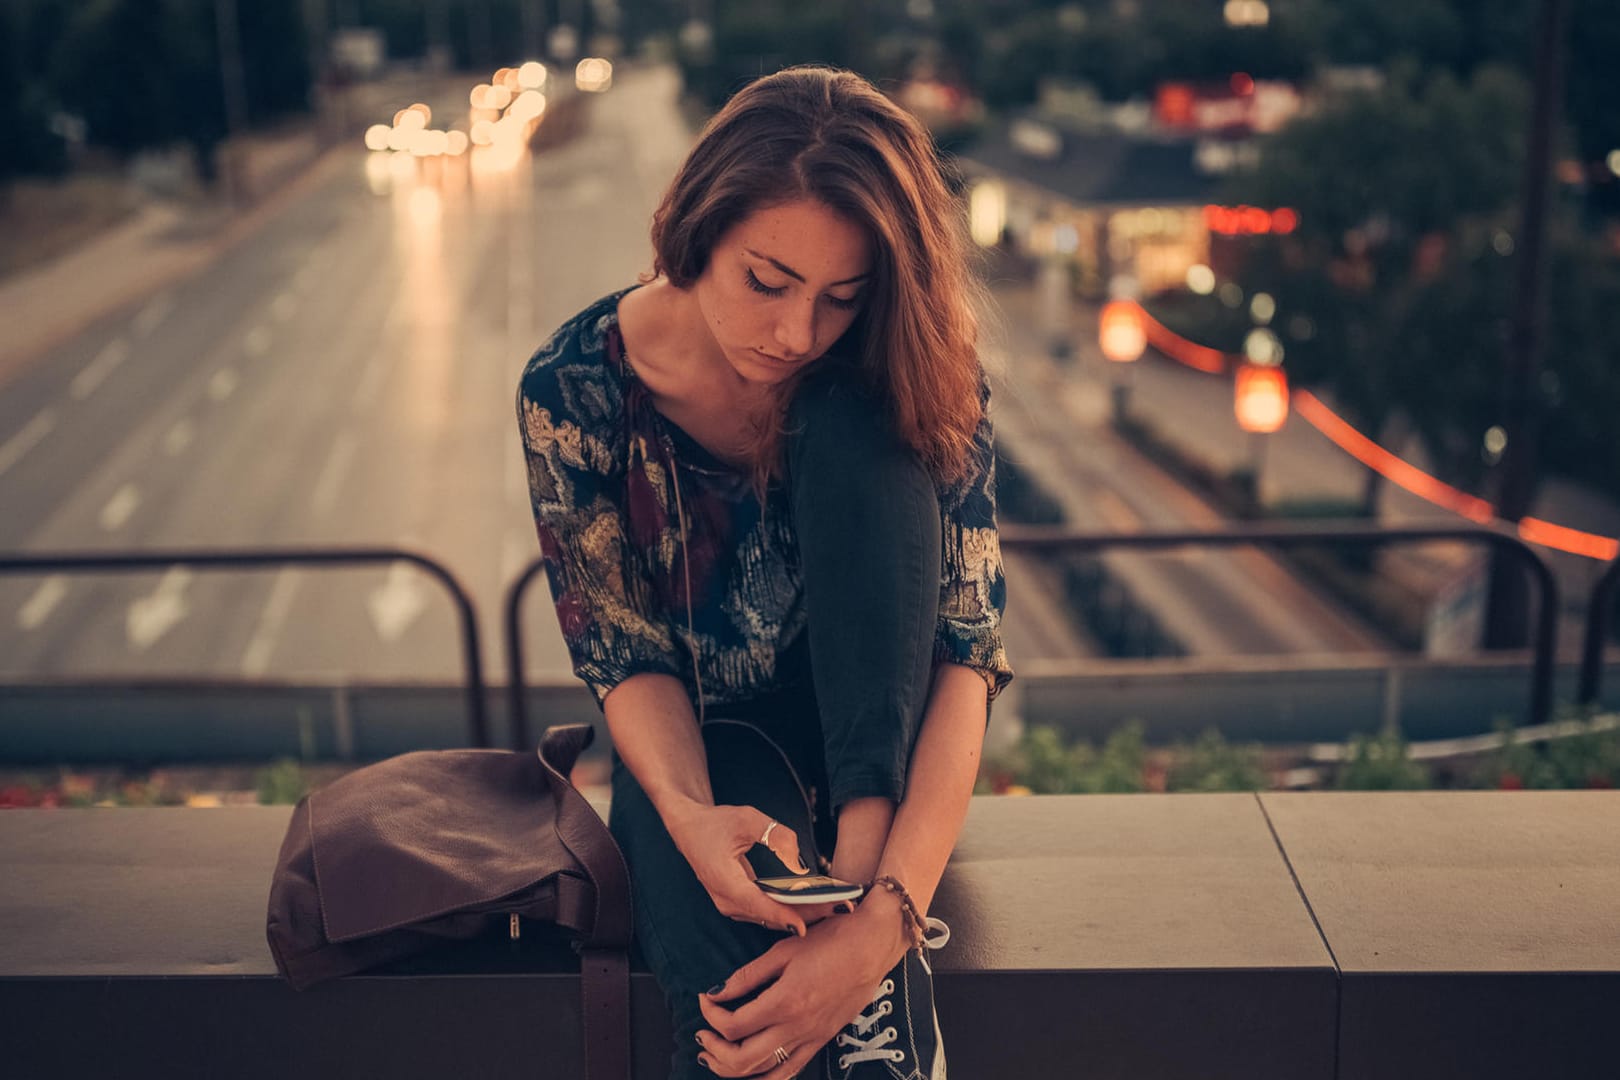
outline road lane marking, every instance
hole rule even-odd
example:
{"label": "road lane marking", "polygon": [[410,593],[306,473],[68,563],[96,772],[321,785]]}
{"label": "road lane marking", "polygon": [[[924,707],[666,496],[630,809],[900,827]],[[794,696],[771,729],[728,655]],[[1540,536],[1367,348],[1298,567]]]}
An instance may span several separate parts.
{"label": "road lane marking", "polygon": [[115,531],[123,526],[138,507],[141,500],[139,492],[134,484],[126,483],[111,497],[100,513],[100,525],[104,531]]}
{"label": "road lane marking", "polygon": [[154,299],[134,318],[133,327],[136,336],[143,338],[149,335],[167,316],[173,310],[173,300],[171,294],[165,292]]}
{"label": "road lane marking", "polygon": [[67,593],[67,581],[64,575],[53,575],[45,579],[19,610],[17,616],[17,626],[24,631],[32,631],[42,625]]}
{"label": "road lane marking", "polygon": [[276,321],[284,322],[291,318],[296,312],[298,304],[296,298],[288,293],[281,293],[275,297],[271,305],[271,314]]}
{"label": "road lane marking", "polygon": [[331,509],[343,478],[358,446],[358,434],[346,430],[339,436],[329,457],[317,481],[312,498],[313,508],[322,515]]}
{"label": "road lane marking", "polygon": [[269,352],[273,339],[269,330],[262,326],[255,326],[245,334],[243,342],[244,350],[251,356],[260,357],[265,355]]}
{"label": "road lane marking", "polygon": [[1121,532],[1138,532],[1143,520],[1118,494],[1106,488],[1098,488],[1095,495],[1097,509],[1110,526]]}
{"label": "road lane marking", "polygon": [[226,367],[216,371],[209,381],[207,391],[210,398],[216,402],[223,402],[233,393],[238,384],[238,378],[233,369]]}
{"label": "road lane marking", "polygon": [[385,584],[368,595],[367,606],[375,630],[384,642],[396,641],[424,609],[427,602],[421,588],[420,577],[411,564],[402,561],[391,564]]}
{"label": "road lane marking", "polygon": [[0,475],[2,475],[18,462],[31,449],[47,436],[55,425],[54,412],[48,408],[38,413],[16,434],[0,447]]}
{"label": "road lane marking", "polygon": [[138,599],[131,604],[127,612],[125,625],[128,644],[137,652],[144,651],[182,620],[189,612],[184,593],[193,575],[185,567],[173,567],[165,574],[152,594]]}
{"label": "road lane marking", "polygon": [[165,454],[169,456],[176,456],[185,450],[195,438],[195,424],[188,418],[182,418],[174,423],[165,434],[162,443]]}
{"label": "road lane marking", "polygon": [[373,355],[362,375],[354,400],[356,410],[362,409],[373,400],[386,369],[384,361],[386,354],[384,350],[378,349]]}
{"label": "road lane marking", "polygon": [[243,655],[241,670],[245,676],[257,677],[265,674],[278,637],[284,624],[299,582],[299,572],[292,569],[284,569],[278,573],[253,635]]}
{"label": "road lane marking", "polygon": [[117,338],[107,344],[89,364],[70,383],[70,395],[77,400],[82,400],[95,391],[113,370],[128,357],[129,347],[125,339]]}

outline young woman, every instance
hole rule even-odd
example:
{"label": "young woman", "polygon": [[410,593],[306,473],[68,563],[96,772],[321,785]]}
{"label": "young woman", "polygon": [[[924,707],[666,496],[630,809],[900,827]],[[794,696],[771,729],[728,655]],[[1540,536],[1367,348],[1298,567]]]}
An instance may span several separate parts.
{"label": "young woman", "polygon": [[[576,672],[602,705],[614,748],[610,824],[631,868],[637,943],[669,1000],[676,1036],[672,1077],[819,1076],[848,1080],[946,1075],[924,949],[942,946],[949,929],[926,913],[966,814],[991,700],[1012,677],[998,633],[1005,590],[994,513],[989,391],[976,354],[975,296],[960,220],[926,131],[867,83],[849,72],[797,67],[750,83],[709,122],[654,215],[654,275],[597,302],[561,327],[525,368],[518,400],[534,512],[558,618]],[[787,904],[763,893],[754,878],[816,869],[868,886],[858,904]]]}

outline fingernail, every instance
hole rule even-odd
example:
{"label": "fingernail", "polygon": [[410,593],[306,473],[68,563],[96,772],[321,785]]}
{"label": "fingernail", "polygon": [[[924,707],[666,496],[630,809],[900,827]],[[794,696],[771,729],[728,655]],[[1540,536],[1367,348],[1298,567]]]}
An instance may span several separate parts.
{"label": "fingernail", "polygon": [[853,914],[855,908],[847,902],[839,902],[834,909],[841,914]]}
{"label": "fingernail", "polygon": [[708,1061],[703,1057],[699,1055],[698,1062],[707,1070],[712,1071],[712,1067]]}
{"label": "fingernail", "polygon": [[725,983],[720,983],[711,988],[705,993],[709,996],[715,996],[725,989]]}
{"label": "fingernail", "polygon": [[696,1033],[695,1038],[696,1042],[701,1046],[703,1045],[703,1041],[701,1033]]}

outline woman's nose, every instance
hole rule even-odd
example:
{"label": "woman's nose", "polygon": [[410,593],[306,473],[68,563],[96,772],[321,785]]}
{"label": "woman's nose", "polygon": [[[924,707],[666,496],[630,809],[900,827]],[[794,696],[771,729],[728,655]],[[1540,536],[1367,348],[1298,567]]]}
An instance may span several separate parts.
{"label": "woman's nose", "polygon": [[784,359],[793,359],[808,354],[813,348],[815,337],[815,307],[812,301],[806,304],[794,303],[787,306],[777,324],[776,335],[777,341],[786,355]]}

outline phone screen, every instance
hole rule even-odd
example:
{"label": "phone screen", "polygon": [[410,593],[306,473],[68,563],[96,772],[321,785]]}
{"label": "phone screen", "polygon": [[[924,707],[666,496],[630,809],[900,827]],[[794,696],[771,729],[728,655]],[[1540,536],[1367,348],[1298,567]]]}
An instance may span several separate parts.
{"label": "phone screen", "polygon": [[778,902],[792,904],[805,904],[851,900],[858,899],[864,892],[864,886],[824,875],[803,875],[803,876],[759,878],[756,882],[761,889]]}

